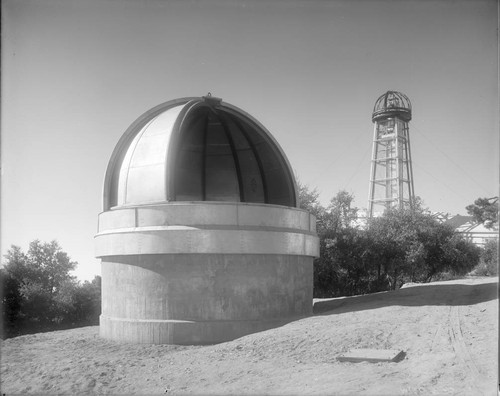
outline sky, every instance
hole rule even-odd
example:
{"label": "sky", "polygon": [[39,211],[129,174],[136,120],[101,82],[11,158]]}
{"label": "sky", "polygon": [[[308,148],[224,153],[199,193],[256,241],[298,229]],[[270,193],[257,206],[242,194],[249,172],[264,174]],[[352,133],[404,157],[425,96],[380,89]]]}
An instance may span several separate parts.
{"label": "sky", "polygon": [[499,183],[498,8],[497,0],[455,0],[279,1],[41,0],[6,0],[2,1],[1,119],[1,251],[3,256],[13,243],[26,251],[30,240],[57,241],[73,260],[79,262],[75,275],[83,281],[100,274],[100,263],[93,255],[98,213],[102,211],[102,186],[107,163],[119,138],[136,118],[152,107],[174,98],[211,94],[247,112],[262,123],[279,142],[300,182],[318,190],[323,205],[343,189],[354,195],[357,207],[367,208],[373,129],[371,116],[376,99],[390,89],[402,92],[411,99],[413,119],[409,123],[415,192],[430,210],[466,215],[465,207],[477,198],[497,196]]}

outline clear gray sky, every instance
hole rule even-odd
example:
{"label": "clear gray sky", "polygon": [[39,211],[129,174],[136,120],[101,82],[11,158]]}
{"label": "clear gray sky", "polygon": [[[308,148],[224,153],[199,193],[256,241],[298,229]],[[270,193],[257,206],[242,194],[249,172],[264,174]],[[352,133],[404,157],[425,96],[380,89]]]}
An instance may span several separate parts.
{"label": "clear gray sky", "polygon": [[2,255],[13,243],[26,249],[30,240],[57,241],[79,265],[76,275],[87,280],[100,273],[99,262],[93,256],[93,237],[101,207],[102,185],[107,162],[121,135],[138,116],[159,103],[180,97],[213,94],[253,115],[271,132],[283,148],[300,181],[319,190],[325,205],[341,188],[355,194],[357,207],[367,207],[367,203],[373,127],[370,116],[376,99],[388,90],[400,90],[412,100],[413,118],[410,124],[415,190],[431,210],[466,214],[465,207],[479,197],[498,196],[499,151],[498,132],[497,25],[498,13],[496,0],[376,1],[207,1],[111,0],[3,0],[2,5],[1,233]]}

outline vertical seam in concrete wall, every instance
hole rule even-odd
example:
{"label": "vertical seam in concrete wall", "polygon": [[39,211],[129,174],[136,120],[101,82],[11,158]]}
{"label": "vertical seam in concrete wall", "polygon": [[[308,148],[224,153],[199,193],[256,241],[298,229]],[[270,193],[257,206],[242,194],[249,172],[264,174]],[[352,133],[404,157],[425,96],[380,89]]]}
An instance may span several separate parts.
{"label": "vertical seam in concrete wall", "polygon": [[303,237],[302,240],[302,252],[304,252],[305,254],[306,250],[306,243],[308,239],[307,237]]}
{"label": "vertical seam in concrete wall", "polygon": [[[239,205],[235,205],[236,211],[236,222],[237,230],[241,229],[240,228],[240,222],[239,209]],[[244,245],[243,242],[243,237],[241,233],[240,232],[239,245],[239,250],[240,252],[244,251],[242,250]]]}

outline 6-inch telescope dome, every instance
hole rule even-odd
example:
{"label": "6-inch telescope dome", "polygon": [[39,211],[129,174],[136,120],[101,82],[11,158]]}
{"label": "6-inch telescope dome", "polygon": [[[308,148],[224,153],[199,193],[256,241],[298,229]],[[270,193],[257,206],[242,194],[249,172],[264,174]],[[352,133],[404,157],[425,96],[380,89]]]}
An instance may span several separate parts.
{"label": "6-inch telescope dome", "polygon": [[373,110],[372,121],[374,122],[378,120],[396,116],[398,116],[406,122],[410,121],[412,116],[411,107],[411,102],[407,96],[397,91],[388,91],[379,97],[376,102]]}
{"label": "6-inch telescope dome", "polygon": [[296,183],[289,163],[279,145],[268,131],[249,114],[217,98],[208,95],[173,100],[159,105],[140,116],[123,135],[112,154],[105,176],[102,213],[98,216],[98,231],[95,237],[95,255],[101,259],[102,293],[102,309],[100,319],[100,336],[122,342],[164,344],[207,344],[227,341],[255,332],[266,330],[312,314],[313,282],[313,258],[320,256],[315,216],[298,207]]}
{"label": "6-inch telescope dome", "polygon": [[292,170],[282,150],[272,136],[260,123],[247,113],[210,95],[202,97],[192,97],[173,100],[159,105],[140,116],[129,128],[118,143],[112,155],[105,178],[103,207],[105,211],[115,207],[177,201],[214,201],[260,203],[297,207],[297,192]]}

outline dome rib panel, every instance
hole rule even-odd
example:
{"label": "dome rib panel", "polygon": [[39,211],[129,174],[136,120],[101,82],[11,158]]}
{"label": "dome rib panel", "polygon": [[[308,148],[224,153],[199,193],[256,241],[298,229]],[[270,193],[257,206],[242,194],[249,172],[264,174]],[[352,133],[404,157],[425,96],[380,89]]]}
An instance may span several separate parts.
{"label": "dome rib panel", "polygon": [[118,205],[118,187],[119,173],[122,165],[123,159],[131,142],[144,125],[150,122],[153,118],[172,107],[185,104],[190,101],[198,98],[186,97],[165,102],[158,105],[145,112],[132,123],[121,137],[114,149],[109,160],[104,179],[103,188],[103,211],[109,210],[113,207]]}
{"label": "dome rib panel", "polygon": [[[237,119],[231,119],[225,112],[220,112],[226,123],[233,134],[233,138],[237,152],[237,156],[241,174],[244,201],[259,203],[263,203],[267,202],[267,192],[264,173],[262,168],[262,164],[255,148],[243,127]],[[233,124],[233,128],[228,126]]]}
{"label": "dome rib panel", "polygon": [[123,164],[120,168],[118,176],[118,182],[117,205],[125,205],[127,198],[127,191],[128,177],[130,168],[130,164],[132,160],[133,154],[137,146],[137,142],[154,119],[145,125],[145,126],[136,136],[132,141],[123,159]]}
{"label": "dome rib panel", "polygon": [[175,190],[175,174],[174,170],[177,164],[178,149],[186,121],[193,109],[197,108],[200,104],[199,98],[190,98],[181,111],[178,116],[173,129],[169,145],[167,150],[166,173],[166,181],[167,190],[166,201],[176,201]]}
{"label": "dome rib panel", "polygon": [[[166,157],[171,135],[176,121],[183,106],[175,106],[160,114],[144,126],[134,139],[129,147],[120,171],[118,205],[129,205],[138,202],[160,202],[166,200],[166,188],[165,184],[167,167],[166,166]],[[121,185],[125,185],[123,197],[120,195]],[[130,159],[128,163],[125,162]]]}

